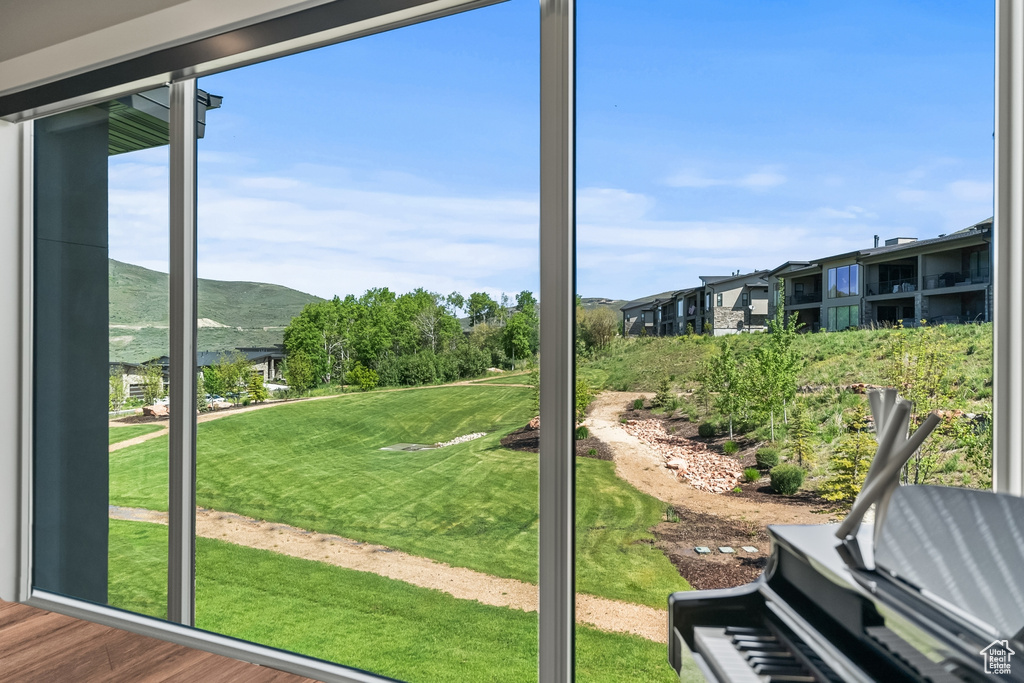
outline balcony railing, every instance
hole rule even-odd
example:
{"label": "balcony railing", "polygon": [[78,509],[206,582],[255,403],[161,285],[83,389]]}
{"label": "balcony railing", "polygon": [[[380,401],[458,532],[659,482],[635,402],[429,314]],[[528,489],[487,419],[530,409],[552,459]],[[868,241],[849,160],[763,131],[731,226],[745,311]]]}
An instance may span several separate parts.
{"label": "balcony railing", "polygon": [[867,296],[887,294],[906,293],[917,291],[917,276],[914,277],[884,280],[867,283]]}
{"label": "balcony railing", "polygon": [[820,303],[822,300],[822,292],[813,292],[809,293],[786,295],[786,305],[797,305],[813,303]]}
{"label": "balcony railing", "polygon": [[933,289],[955,287],[982,284],[988,284],[991,279],[990,271],[988,268],[971,272],[948,272],[940,274],[924,276],[924,289]]}

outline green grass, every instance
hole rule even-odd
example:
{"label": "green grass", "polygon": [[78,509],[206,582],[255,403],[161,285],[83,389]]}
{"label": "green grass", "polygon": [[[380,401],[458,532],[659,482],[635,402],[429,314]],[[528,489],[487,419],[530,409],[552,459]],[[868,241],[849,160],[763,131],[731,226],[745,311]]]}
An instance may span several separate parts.
{"label": "green grass", "polygon": [[140,436],[158,431],[165,427],[161,425],[132,425],[121,427],[113,427],[108,430],[108,445],[110,445]]}
{"label": "green grass", "polygon": [[[403,391],[350,394],[333,399],[287,404],[198,425],[197,503],[202,506],[383,545],[485,573],[537,583],[537,455],[500,448],[500,437],[531,419],[529,388],[459,386]],[[650,527],[658,523],[664,505],[615,477],[612,463],[586,459],[577,464],[578,589],[583,592],[663,608],[667,594],[687,587],[667,558],[650,544]],[[111,453],[111,503],[165,511],[167,495],[166,437]],[[486,437],[442,449],[412,453],[378,450],[397,442],[429,444],[477,431],[488,432]]]}
{"label": "green grass", "polygon": [[[535,614],[456,599],[444,593],[369,574],[202,538],[197,539],[197,627],[406,680],[427,681],[527,681],[536,679],[537,638]],[[163,618],[164,614],[166,527],[149,523],[111,521],[110,602],[115,606]],[[666,661],[666,646],[634,636],[608,633],[577,626],[577,679],[599,683],[626,680],[675,682],[676,677]],[[700,680],[691,664],[687,680]]]}
{"label": "green grass", "polygon": [[500,375],[495,377],[477,381],[474,383],[481,384],[530,384],[530,373],[518,373],[514,375]]}
{"label": "green grass", "polygon": [[[661,378],[674,375],[679,389],[694,388],[701,365],[716,350],[719,339],[680,336],[676,337],[618,339],[595,359],[578,362],[577,372],[594,386],[633,391],[655,391]],[[797,337],[795,348],[803,362],[797,380],[800,385],[844,385],[859,383],[883,384],[884,359],[893,330],[865,330],[835,333],[802,334]],[[990,400],[992,372],[992,324],[976,325],[948,325],[943,328],[956,351],[950,369],[952,376],[963,376],[964,401]],[[742,363],[763,337],[758,334],[725,337],[732,345],[738,361]],[[908,335],[920,334],[917,329],[905,330]]]}

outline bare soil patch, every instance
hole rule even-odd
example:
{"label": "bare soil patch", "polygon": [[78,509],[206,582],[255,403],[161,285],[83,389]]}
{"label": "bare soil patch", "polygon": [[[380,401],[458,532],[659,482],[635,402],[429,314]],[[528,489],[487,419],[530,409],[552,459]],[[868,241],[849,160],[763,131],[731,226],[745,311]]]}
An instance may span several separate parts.
{"label": "bare soil patch", "polygon": [[[500,443],[504,447],[514,450],[537,453],[539,452],[539,429],[533,429],[526,426],[510,433],[501,439]],[[607,461],[614,461],[614,454],[610,446],[594,436],[575,442],[575,457],[583,457]]]}
{"label": "bare soil patch", "polygon": [[[498,577],[409,554],[386,547],[357,541],[330,534],[323,534],[283,524],[264,521],[228,512],[196,508],[196,532],[198,536],[375,574],[414,585],[441,591],[460,599],[526,611],[537,611],[539,604],[538,586],[517,580]],[[631,633],[659,643],[665,643],[665,610],[579,593],[576,597],[576,621],[607,631]],[[136,508],[110,506],[109,515],[111,519],[168,524],[168,513]]]}

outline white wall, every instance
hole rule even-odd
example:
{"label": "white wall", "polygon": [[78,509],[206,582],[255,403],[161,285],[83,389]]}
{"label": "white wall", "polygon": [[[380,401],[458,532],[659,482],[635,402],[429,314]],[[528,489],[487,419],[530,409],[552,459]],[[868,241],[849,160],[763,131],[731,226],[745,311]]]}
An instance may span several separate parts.
{"label": "white wall", "polygon": [[98,67],[227,31],[324,3],[329,0],[35,0],[31,2],[4,3],[0,16],[0,94],[51,81]]}

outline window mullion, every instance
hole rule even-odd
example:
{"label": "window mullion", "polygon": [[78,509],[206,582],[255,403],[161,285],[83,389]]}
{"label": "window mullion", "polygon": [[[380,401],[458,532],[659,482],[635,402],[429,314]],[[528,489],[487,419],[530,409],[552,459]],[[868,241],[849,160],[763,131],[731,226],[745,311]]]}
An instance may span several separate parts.
{"label": "window mullion", "polygon": [[169,318],[170,346],[169,379],[170,383],[168,575],[167,614],[170,621],[189,626],[194,626],[195,606],[195,571],[196,379],[195,371],[197,286],[196,271],[196,80],[190,79],[171,84],[169,133],[170,151],[170,314]]}
{"label": "window mullion", "polygon": [[543,683],[568,683],[574,676],[574,630],[575,626],[574,543],[575,486],[573,439],[574,418],[575,232],[575,163],[574,140],[575,104],[575,0],[541,0],[540,185],[541,376],[540,399],[541,423],[539,481],[539,680]]}

